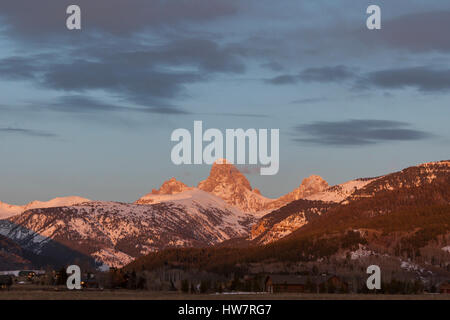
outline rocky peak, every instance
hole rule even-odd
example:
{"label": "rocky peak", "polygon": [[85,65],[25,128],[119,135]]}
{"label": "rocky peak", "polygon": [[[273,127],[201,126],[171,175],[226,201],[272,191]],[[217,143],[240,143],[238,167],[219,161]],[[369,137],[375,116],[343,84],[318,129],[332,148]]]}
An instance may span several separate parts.
{"label": "rocky peak", "polygon": [[323,191],[329,187],[328,183],[321,177],[317,175],[312,175],[309,177],[304,179],[298,189],[295,189],[303,193],[303,197],[319,192]]}
{"label": "rocky peak", "polygon": [[166,195],[180,193],[182,192],[191,189],[185,184],[177,180],[173,177],[170,180],[166,181],[161,185],[160,189],[154,189],[152,190],[152,194],[164,194]]}
{"label": "rocky peak", "polygon": [[252,190],[250,183],[244,175],[232,164],[223,159],[218,160],[212,165],[209,177],[198,184],[198,188],[204,191],[209,192],[219,191],[221,189],[229,189],[229,187],[235,187],[233,188]]}
{"label": "rocky peak", "polygon": [[258,190],[253,191],[250,183],[244,175],[232,164],[223,159],[219,159],[213,164],[209,175],[207,179],[202,181],[198,184],[198,188],[204,191],[209,192],[221,198],[226,202],[237,207],[246,212],[256,212],[264,209],[265,205],[270,200],[261,196]]}
{"label": "rocky peak", "polygon": [[278,199],[284,202],[289,202],[307,197],[316,193],[321,192],[325,190],[329,187],[328,183],[321,177],[317,175],[311,175],[310,177],[303,179],[303,180],[299,187],[295,189],[291,192]]}

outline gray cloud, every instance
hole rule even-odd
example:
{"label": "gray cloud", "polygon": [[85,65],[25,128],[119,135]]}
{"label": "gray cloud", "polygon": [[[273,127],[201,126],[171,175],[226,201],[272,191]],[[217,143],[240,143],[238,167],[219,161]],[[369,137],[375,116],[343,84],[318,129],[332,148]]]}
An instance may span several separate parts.
{"label": "gray cloud", "polygon": [[10,57],[0,60],[0,76],[8,80],[21,80],[26,79],[33,80],[38,69],[38,68],[35,64],[36,59],[34,61],[26,57],[22,57],[14,56],[15,57]]}
{"label": "gray cloud", "polygon": [[367,74],[360,84],[363,86],[373,86],[385,89],[401,89],[409,87],[415,88],[421,91],[450,91],[450,69],[438,69],[430,67],[413,67],[411,68],[390,69],[386,70],[378,71]]}
{"label": "gray cloud", "polygon": [[327,98],[301,98],[303,99],[299,99],[291,101],[291,104],[309,104],[318,103],[330,100]]}
{"label": "gray cloud", "polygon": [[[450,69],[430,66],[409,67],[388,69],[363,73],[356,73],[352,68],[344,66],[337,66],[334,67],[308,68],[296,75],[283,75],[264,80],[267,83],[278,85],[295,84],[301,81],[308,82],[333,83],[343,83],[347,82],[352,83],[355,89],[364,90],[369,88],[392,89],[404,89],[409,87],[425,92],[439,92],[450,91]],[[295,103],[309,103],[321,101],[316,99],[300,99],[292,102]]]}
{"label": "gray cloud", "polygon": [[53,138],[58,136],[56,134],[44,131],[29,129],[20,128],[0,127],[0,134],[9,134],[22,135],[36,137]]}
{"label": "gray cloud", "polygon": [[162,104],[167,103],[167,100],[182,94],[185,84],[197,82],[205,78],[204,76],[195,72],[165,72],[156,70],[145,66],[128,68],[123,63],[122,65],[112,64],[104,61],[94,62],[84,60],[80,60],[72,63],[51,65],[42,73],[41,84],[51,89],[76,92],[83,92],[95,90],[104,90],[110,93],[142,105]]}
{"label": "gray cloud", "polygon": [[[128,51],[122,48],[117,53],[111,54],[102,51],[95,47],[91,50],[86,50],[81,57],[62,62],[59,56],[47,54],[46,56],[16,56],[0,60],[0,77],[17,80],[32,81],[46,88],[69,92],[83,92],[101,90],[134,103],[148,108],[150,112],[177,113],[176,109],[170,101],[184,95],[186,85],[207,80],[217,73],[241,73],[246,70],[240,58],[243,53],[239,48],[232,46],[222,46],[211,40],[203,39],[185,39],[172,41],[156,46],[147,46],[137,45],[138,50]],[[104,106],[96,105],[91,107],[99,108]]]}
{"label": "gray cloud", "polygon": [[199,115],[221,116],[231,117],[235,117],[254,118],[265,118],[269,117],[269,116],[265,114],[261,114],[243,113],[196,113]]}
{"label": "gray cloud", "polygon": [[69,96],[65,96],[58,98],[55,102],[48,104],[37,103],[33,103],[33,105],[46,105],[42,108],[46,108],[55,111],[65,112],[72,113],[89,113],[94,112],[117,111],[128,111],[131,109],[124,107],[122,107],[112,104],[105,103],[93,98],[88,97],[79,95],[73,95]]}
{"label": "gray cloud", "polygon": [[[149,108],[139,107],[120,106],[119,104],[103,102],[95,98],[81,95],[69,95],[56,98],[54,102],[50,103],[42,101],[35,101],[19,107],[23,112],[36,111],[41,112],[51,110],[49,111],[57,112],[81,115],[98,115],[102,117],[98,119],[105,122],[105,116],[112,116],[117,117],[114,119],[120,119],[122,115],[127,115],[131,113],[154,114],[177,115],[207,116],[220,117],[253,118],[268,118],[268,114],[244,113],[232,113],[210,112],[212,113],[202,112],[195,113],[176,107],[171,107],[167,106],[161,107],[153,107]],[[0,105],[0,108],[12,112],[17,111],[18,108],[13,108],[9,106]]]}
{"label": "gray cloud", "polygon": [[116,104],[106,103],[91,97],[79,95],[61,96],[52,103],[34,102],[26,106],[27,110],[47,110],[70,113],[83,114],[96,113],[119,112],[131,113],[129,112],[164,114],[192,115],[228,117],[268,118],[268,115],[264,114],[240,113],[194,113],[175,107],[163,106],[165,107],[153,107],[149,108],[120,106]]}
{"label": "gray cloud", "polygon": [[29,108],[36,108],[35,105],[42,105],[38,108],[48,109],[54,111],[73,113],[91,113],[122,112],[133,112],[148,113],[171,114],[190,114],[188,112],[176,107],[171,107],[167,106],[163,107],[150,107],[146,108],[128,107],[121,106],[114,104],[101,102],[97,99],[80,95],[71,95],[69,96],[62,96],[55,102],[49,104],[41,103],[33,103]]}
{"label": "gray cloud", "polygon": [[295,75],[289,75],[287,74],[278,76],[268,79],[263,80],[267,83],[275,85],[280,85],[293,84],[297,83],[301,81],[308,82],[319,82],[323,83],[340,82],[353,79],[356,77],[356,73],[348,67],[341,65],[337,66],[328,66],[312,68],[307,68],[303,70],[299,73]]}
{"label": "gray cloud", "polygon": [[269,62],[261,64],[261,67],[274,71],[276,71],[278,72],[284,69],[283,65],[275,61],[270,61],[272,62]]}
{"label": "gray cloud", "polygon": [[282,75],[267,79],[263,80],[267,83],[275,85],[279,85],[296,84],[300,80],[298,76],[296,75]]}
{"label": "gray cloud", "polygon": [[329,146],[361,146],[393,141],[411,141],[420,140],[432,137],[432,134],[422,131],[409,128],[410,124],[403,122],[383,120],[353,120],[336,121],[336,122],[321,121],[300,125],[294,128],[296,137],[292,138],[295,142]]}
{"label": "gray cloud", "polygon": [[[237,13],[236,1],[206,0],[172,1],[148,0],[144,1],[140,0],[113,0],[103,1],[77,0],[76,4],[80,6],[82,10],[83,31],[100,31],[117,34],[125,34],[143,30],[149,27],[160,27],[181,24],[185,22],[202,22]],[[0,1],[0,17],[6,18],[6,23],[15,34],[28,38],[32,38],[38,35],[41,42],[46,35],[59,34],[60,37],[71,37],[65,29],[66,8],[74,2],[70,0],[42,0],[38,1],[17,0],[13,1]]]}
{"label": "gray cloud", "polygon": [[422,12],[403,15],[383,22],[383,32],[360,35],[370,41],[378,43],[383,43],[391,47],[402,48],[415,52],[435,51],[450,52],[450,39],[446,30],[450,30],[450,11],[431,11],[429,12]]}
{"label": "gray cloud", "polygon": [[210,72],[241,73],[245,72],[245,66],[239,58],[247,53],[245,50],[236,45],[226,45],[220,46],[215,40],[196,38],[190,38],[173,41],[165,45],[150,50],[146,50],[129,53],[120,54],[114,57],[119,61],[125,59],[141,64],[151,64],[155,65],[162,64],[173,66],[186,65],[194,66],[201,70]]}
{"label": "gray cloud", "polygon": [[351,79],[355,77],[355,73],[348,67],[341,65],[337,66],[330,67],[328,66],[316,68],[308,68],[302,71],[299,76],[300,79],[307,82],[333,82],[346,80]]}

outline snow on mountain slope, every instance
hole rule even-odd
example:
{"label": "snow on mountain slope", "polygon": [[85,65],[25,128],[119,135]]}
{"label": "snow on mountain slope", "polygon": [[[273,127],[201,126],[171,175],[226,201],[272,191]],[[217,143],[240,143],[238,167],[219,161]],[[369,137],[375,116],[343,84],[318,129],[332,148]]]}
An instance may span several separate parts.
{"label": "snow on mountain slope", "polygon": [[197,189],[193,189],[178,194],[178,198],[161,203],[147,204],[131,204],[112,202],[90,202],[64,207],[32,209],[10,219],[10,226],[0,225],[0,233],[34,252],[45,252],[48,238],[91,257],[111,266],[122,266],[139,256],[168,247],[197,246],[208,246],[235,237],[242,237],[248,234],[251,224],[255,222],[254,217],[226,204],[223,200],[213,195]]}
{"label": "snow on mountain slope", "polygon": [[247,178],[232,164],[221,158],[212,165],[210,173],[208,177],[199,183],[197,188],[189,187],[173,178],[163,183],[159,190],[152,189],[152,192],[138,199],[135,203],[140,204],[145,204],[158,203],[175,200],[186,197],[185,192],[189,190],[202,190],[223,199],[228,204],[235,207],[241,211],[251,213],[256,216],[260,217],[289,203],[324,190],[328,187],[328,183],[323,179],[317,175],[313,175],[303,180],[299,187],[295,189],[291,192],[277,199],[272,199],[262,196],[258,189],[253,189],[250,184]]}
{"label": "snow on mountain slope", "polygon": [[279,200],[283,200],[286,202],[291,202],[295,200],[302,199],[304,198],[325,190],[329,187],[328,183],[321,177],[317,175],[311,175],[310,177],[303,179],[303,180],[300,186],[284,196],[280,197]]}
{"label": "snow on mountain slope", "polygon": [[56,207],[68,206],[85,202],[88,202],[92,200],[76,196],[71,196],[69,197],[60,197],[47,201],[33,201],[27,204],[22,206],[16,205],[11,205],[4,203],[0,201],[0,219],[4,219],[18,215],[29,209],[43,208]]}
{"label": "snow on mountain slope", "polygon": [[[170,247],[209,246],[234,238],[246,238],[258,244],[270,243],[285,237],[315,219],[320,219],[332,209],[360,199],[374,196],[377,192],[417,186],[441,181],[450,171],[450,161],[444,161],[411,167],[382,177],[358,179],[331,187],[320,176],[312,176],[303,180],[297,189],[277,199],[264,198],[257,189],[253,189],[245,176],[231,164],[214,164],[207,179],[199,183],[198,188],[189,187],[173,178],[165,182],[160,188],[142,197],[133,204],[113,202],[93,202],[80,197],[57,198],[47,202],[33,202],[25,206],[12,206],[0,202],[0,217],[9,218],[0,221],[0,234],[17,243],[26,250],[47,257],[58,251],[57,257],[64,257],[71,250],[97,260],[105,265],[121,266],[144,254]],[[72,258],[79,258],[73,251]]]}
{"label": "snow on mountain slope", "polygon": [[306,198],[309,196],[316,194],[325,190],[329,187],[328,183],[321,177],[317,175],[311,175],[310,177],[303,179],[303,180],[299,187],[287,194],[266,205],[266,209],[276,210],[293,201]]}
{"label": "snow on mountain slope", "polygon": [[431,183],[436,179],[450,173],[450,161],[433,162],[425,163],[407,168],[397,172],[374,178],[364,178],[352,180],[329,188],[324,191],[305,197],[308,200],[317,200],[329,202],[335,202],[339,203],[345,200],[354,200],[359,198],[370,197],[376,193],[383,190],[392,190],[407,187],[418,187],[422,185]]}
{"label": "snow on mountain slope", "polygon": [[[249,239],[259,244],[263,244],[272,242],[282,238],[301,228],[315,218],[329,212],[330,209],[345,206],[361,200],[369,199],[376,196],[379,192],[389,192],[395,190],[414,188],[430,185],[434,183],[438,186],[440,182],[448,180],[450,172],[450,161],[437,162],[427,163],[407,168],[397,172],[374,178],[363,178],[349,181],[342,184],[330,187],[323,191],[307,196],[303,199],[296,200],[281,208],[272,212],[261,219],[253,226],[251,235]],[[441,199],[444,204],[446,199]]]}
{"label": "snow on mountain slope", "polygon": [[365,198],[374,196],[377,193],[383,191],[389,191],[404,188],[414,188],[432,184],[438,180],[446,179],[450,173],[450,161],[442,161],[438,162],[432,162],[406,168],[400,171],[388,174],[378,178],[356,191],[349,200],[356,200],[359,198]]}
{"label": "snow on mountain slope", "polygon": [[258,244],[266,244],[280,239],[290,234],[294,231],[302,227],[317,217],[325,213],[336,204],[330,202],[314,201],[300,199],[291,202],[288,204],[266,215],[262,218],[253,226],[249,239],[250,240]]}
{"label": "snow on mountain slope", "polygon": [[376,180],[378,178],[371,178],[365,179],[357,179],[353,180],[337,185],[330,187],[323,191],[305,197],[306,200],[313,200],[328,202],[334,202],[339,203],[343,201],[357,190],[361,189],[370,183]]}
{"label": "snow on mountain slope", "polygon": [[266,210],[266,206],[274,200],[262,196],[258,189],[252,189],[250,183],[244,175],[233,165],[223,159],[220,159],[213,164],[208,178],[202,181],[198,185],[198,189],[211,193],[223,199],[227,203],[236,207],[245,212],[252,212],[254,213]]}
{"label": "snow on mountain slope", "polygon": [[[178,181],[174,178],[169,179],[171,180],[166,181],[161,185],[160,189],[153,189],[152,192],[144,196],[134,203],[141,204],[148,204],[153,203],[153,201],[159,202],[163,201],[167,201],[171,199],[170,195],[175,195],[184,191],[192,189],[186,185],[182,182]],[[162,200],[156,200],[160,198]]]}
{"label": "snow on mountain slope", "polygon": [[48,201],[35,201],[31,202],[24,206],[24,211],[32,209],[43,208],[58,207],[69,206],[86,202],[90,202],[91,200],[84,198],[76,196],[71,196],[67,197],[58,197]]}
{"label": "snow on mountain slope", "polygon": [[0,220],[3,219],[9,218],[9,217],[17,215],[23,212],[24,210],[23,206],[11,205],[0,201]]}

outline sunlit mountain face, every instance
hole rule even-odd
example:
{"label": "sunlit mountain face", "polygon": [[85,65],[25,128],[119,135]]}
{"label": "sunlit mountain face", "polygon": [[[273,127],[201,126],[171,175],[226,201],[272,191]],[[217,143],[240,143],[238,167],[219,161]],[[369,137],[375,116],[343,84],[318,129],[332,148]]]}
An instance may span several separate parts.
{"label": "sunlit mountain face", "polygon": [[[0,1],[0,290],[12,286],[13,292],[31,291],[58,298],[69,270],[83,270],[83,287],[115,296],[115,289],[138,290],[126,298],[139,298],[142,290],[190,293],[219,293],[293,291],[305,293],[378,293],[401,294],[450,292],[450,160],[450,106],[450,2],[445,0],[341,1],[205,0],[164,1],[158,0],[39,0]],[[382,270],[382,288],[371,288],[366,281],[370,270]]]}
{"label": "sunlit mountain face", "polygon": [[[9,204],[24,205],[36,199],[44,200],[75,195],[89,199],[131,202],[144,190],[150,190],[171,176],[193,187],[208,174],[211,164],[177,165],[171,161],[171,152],[175,144],[170,135],[179,128],[189,130],[194,140],[194,121],[202,121],[204,130],[217,129],[225,136],[226,129],[279,129],[279,171],[274,175],[261,176],[260,157],[255,167],[247,162],[239,168],[266,198],[275,199],[292,191],[304,178],[314,174],[325,178],[331,186],[363,176],[375,177],[419,163],[448,159],[449,78],[448,39],[442,30],[449,30],[450,4],[446,1],[400,1],[379,4],[381,15],[380,28],[368,28],[370,3],[345,0],[333,4],[328,1],[293,1],[282,6],[272,1],[252,1],[194,0],[176,4],[151,0],[143,4],[141,0],[97,2],[82,0],[77,2],[81,17],[80,27],[68,29],[67,22],[74,23],[68,1],[43,0],[38,3],[20,0],[0,3],[0,92],[0,141],[2,150],[0,200]],[[255,196],[248,208],[265,206],[264,199]],[[202,152],[209,145],[203,141]]]}
{"label": "sunlit mountain face", "polygon": [[[168,180],[159,188],[141,197],[133,203],[94,201],[76,198],[82,202],[64,203],[65,199],[57,200],[53,206],[41,201],[42,207],[30,208],[0,222],[0,234],[29,254],[51,257],[64,248],[78,253],[95,265],[122,267],[142,256],[172,248],[212,248],[216,246],[255,247],[300,240],[325,237],[328,233],[337,235],[356,230],[361,230],[360,244],[382,243],[379,233],[388,238],[395,230],[397,239],[409,239],[422,233],[430,235],[419,243],[403,244],[403,250],[420,250],[436,242],[444,247],[448,231],[447,219],[450,202],[448,188],[450,169],[448,161],[423,164],[374,178],[360,178],[330,187],[322,178],[315,176],[305,179],[298,188],[277,199],[266,198],[254,190],[244,175],[234,166],[228,163],[213,165],[209,176],[195,187],[191,187],[173,178]],[[391,239],[383,249],[394,256],[403,254]],[[439,230],[432,231],[436,221],[441,221]],[[390,231],[385,230],[386,225],[394,229]],[[19,252],[15,255],[26,259]],[[410,215],[417,215],[416,219],[411,219]],[[71,260],[74,255],[65,255]]]}

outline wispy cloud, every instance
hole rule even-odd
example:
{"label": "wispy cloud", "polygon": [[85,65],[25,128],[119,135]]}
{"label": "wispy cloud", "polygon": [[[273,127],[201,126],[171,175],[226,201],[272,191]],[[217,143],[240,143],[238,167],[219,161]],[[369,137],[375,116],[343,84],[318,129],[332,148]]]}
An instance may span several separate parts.
{"label": "wispy cloud", "polygon": [[292,75],[286,74],[263,80],[267,83],[275,85],[280,85],[293,84],[297,83],[301,81],[306,82],[320,82],[324,83],[339,82],[345,81],[350,79],[354,79],[356,75],[355,71],[346,66],[340,65],[338,66],[328,66],[311,68],[307,68],[301,71],[300,73]]}
{"label": "wispy cloud", "polygon": [[304,70],[299,74],[299,78],[304,81],[309,82],[331,82],[342,81],[354,78],[356,74],[351,68],[343,65],[339,65],[337,66],[328,66],[313,68],[308,68]]}
{"label": "wispy cloud", "polygon": [[311,104],[318,103],[330,100],[327,98],[301,98],[303,99],[298,99],[291,101],[291,104]]}
{"label": "wispy cloud", "polygon": [[410,128],[411,124],[397,121],[361,119],[363,120],[350,119],[352,120],[337,121],[333,122],[329,121],[319,121],[307,124],[300,125],[295,127],[293,141],[301,143],[330,146],[360,146],[376,144],[384,142],[401,141],[415,141],[429,138],[434,136],[427,132]]}
{"label": "wispy cloud", "polygon": [[243,113],[197,113],[197,115],[203,115],[216,116],[235,117],[255,118],[265,118],[269,117],[269,116],[265,114],[261,114]]}
{"label": "wispy cloud", "polygon": [[[334,67],[308,68],[295,75],[282,75],[272,78],[263,80],[267,83],[275,85],[282,85],[295,84],[299,82],[338,83],[352,84],[353,88],[359,90],[363,90],[371,88],[388,89],[395,90],[409,88],[413,88],[423,92],[445,92],[450,91],[450,69],[446,68],[439,68],[432,66],[421,66],[385,69],[368,72],[356,72],[356,68],[340,66]],[[301,99],[293,102],[296,103],[309,103],[319,101],[312,99]]]}
{"label": "wispy cloud", "polygon": [[23,135],[27,136],[38,137],[51,138],[58,137],[58,135],[50,132],[38,130],[30,129],[18,128],[4,127],[0,127],[0,134],[4,134]]}
{"label": "wispy cloud", "polygon": [[441,69],[431,67],[423,66],[421,67],[400,68],[394,69],[389,69],[368,73],[360,83],[362,86],[375,87],[386,89],[401,89],[409,87],[418,89],[418,90],[426,92],[437,91],[450,91],[450,69],[445,68]]}
{"label": "wispy cloud", "polygon": [[[91,97],[79,95],[71,95],[69,96],[63,96],[57,99],[55,102],[47,104],[43,103],[34,103],[40,105],[40,109],[48,109],[54,111],[72,113],[97,113],[120,112],[156,113],[159,114],[190,114],[189,112],[173,106],[135,107],[120,106],[120,105],[112,103],[103,102],[97,99]],[[30,108],[35,108],[34,106],[30,106]]]}

